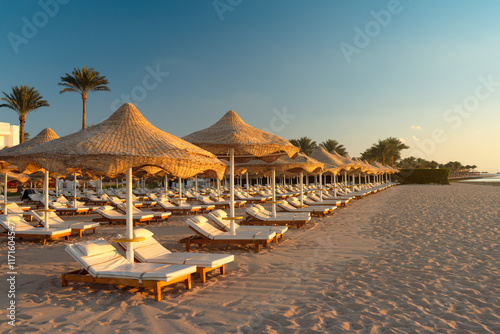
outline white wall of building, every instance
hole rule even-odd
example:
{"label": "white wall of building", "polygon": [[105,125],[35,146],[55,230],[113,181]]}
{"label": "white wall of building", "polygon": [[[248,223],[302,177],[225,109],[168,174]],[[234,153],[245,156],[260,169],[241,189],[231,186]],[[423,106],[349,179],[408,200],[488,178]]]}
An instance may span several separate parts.
{"label": "white wall of building", "polygon": [[20,131],[18,125],[12,125],[9,123],[0,122],[0,149],[7,146],[11,147],[19,144],[19,135]]}

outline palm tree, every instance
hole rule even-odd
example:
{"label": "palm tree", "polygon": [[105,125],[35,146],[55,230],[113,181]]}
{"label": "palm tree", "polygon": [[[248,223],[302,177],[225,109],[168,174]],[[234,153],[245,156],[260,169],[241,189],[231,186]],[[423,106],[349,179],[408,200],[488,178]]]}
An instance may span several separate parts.
{"label": "palm tree", "polygon": [[389,157],[391,166],[394,166],[395,162],[401,158],[401,152],[403,149],[407,149],[410,147],[405,144],[399,139],[394,137],[388,137],[388,138],[384,140],[389,146],[391,151]]}
{"label": "palm tree", "polygon": [[339,154],[343,156],[346,154],[347,154],[347,152],[344,146],[339,144],[336,140],[330,139],[324,141],[319,145],[322,147],[327,151],[331,153],[331,152],[335,151]]}
{"label": "palm tree", "polygon": [[24,137],[25,133],[24,128],[25,123],[27,114],[39,108],[44,107],[49,107],[48,103],[40,94],[35,88],[27,86],[13,86],[11,95],[3,92],[5,97],[1,97],[0,99],[6,102],[6,103],[0,105],[0,107],[6,107],[11,109],[18,113],[20,125],[19,140],[20,144],[24,142]]}
{"label": "palm tree", "polygon": [[395,162],[401,158],[401,150],[409,148],[408,146],[403,143],[398,139],[393,137],[390,137],[384,140],[378,140],[378,142],[361,154],[361,158],[371,162],[375,160],[383,164],[389,164],[390,166],[394,166]]}
{"label": "palm tree", "polygon": [[71,76],[67,72],[65,77],[61,77],[61,82],[57,85],[65,87],[60,92],[60,94],[67,92],[76,92],[81,94],[83,105],[82,130],[86,128],[86,107],[87,95],[89,92],[100,91],[109,91],[111,90],[107,87],[108,81],[104,76],[100,76],[98,71],[96,71],[92,68],[88,68],[85,65],[82,69],[78,68],[74,69]]}
{"label": "palm tree", "polygon": [[311,139],[307,137],[302,137],[298,139],[291,139],[290,142],[291,143],[295,146],[300,148],[300,152],[301,152],[307,155],[311,154],[313,151],[317,146],[316,142]]}

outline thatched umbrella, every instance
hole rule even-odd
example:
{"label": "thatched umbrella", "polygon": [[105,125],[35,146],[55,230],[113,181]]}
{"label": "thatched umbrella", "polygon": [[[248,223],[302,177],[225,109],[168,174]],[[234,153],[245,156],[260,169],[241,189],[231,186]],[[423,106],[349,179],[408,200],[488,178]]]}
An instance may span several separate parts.
{"label": "thatched umbrella", "polygon": [[292,173],[300,173],[300,180],[301,196],[300,194],[301,205],[303,205],[303,172],[312,173],[322,173],[324,169],[324,164],[300,152],[297,157],[293,159],[289,157],[283,156],[270,163],[258,160],[254,160],[236,165],[239,168],[243,168],[253,172],[266,172],[271,171],[272,193],[272,207],[273,217],[276,217],[276,201],[275,178],[276,171],[283,173],[287,172]]}
{"label": "thatched umbrella", "polygon": [[[44,128],[41,132],[31,139],[18,145],[0,150],[0,158],[3,166],[13,167],[14,164],[17,164],[18,159],[27,151],[37,146],[60,137],[50,128]],[[35,163],[30,163],[22,168],[18,168],[19,172],[34,173],[43,169]],[[45,184],[48,184],[48,172],[45,172],[44,190],[47,189],[45,196],[45,209],[48,210],[48,187],[45,187]],[[5,196],[4,206],[7,206],[7,197]],[[6,187],[7,182],[5,179],[5,192],[7,192]],[[7,214],[7,208],[3,211]],[[46,215],[48,214],[47,210]]]}
{"label": "thatched umbrella", "polygon": [[[320,146],[318,146],[309,156],[325,164],[325,169],[330,172],[333,176],[334,182],[334,196],[337,197],[337,176],[342,170],[347,171],[352,167],[344,161],[341,156],[330,153]],[[320,199],[322,200],[322,193],[321,191]]]}
{"label": "thatched umbrella", "polygon": [[[234,206],[234,162],[245,162],[254,159],[258,159],[269,162],[273,161],[285,154],[291,157],[295,157],[300,150],[287,140],[275,135],[261,130],[245,123],[234,111],[229,110],[221,119],[211,126],[205,129],[186,135],[183,139],[211,152],[215,154],[219,157],[225,157],[230,163],[230,219],[235,219]],[[234,234],[235,226],[232,221],[231,230]]]}
{"label": "thatched umbrella", "polygon": [[[127,103],[123,105],[107,119],[96,125],[38,146],[27,152],[19,165],[23,167],[33,161],[46,169],[61,173],[75,172],[85,168],[90,169],[101,175],[113,177],[126,171],[127,189],[126,193],[127,201],[127,232],[126,237],[127,241],[133,242],[132,205],[132,167],[154,166],[161,168],[170,174],[182,177],[189,177],[202,172],[209,172],[215,177],[221,178],[224,172],[225,165],[216,158],[213,154],[155,127],[131,104]],[[129,246],[127,250],[127,259],[133,262],[133,248]]]}

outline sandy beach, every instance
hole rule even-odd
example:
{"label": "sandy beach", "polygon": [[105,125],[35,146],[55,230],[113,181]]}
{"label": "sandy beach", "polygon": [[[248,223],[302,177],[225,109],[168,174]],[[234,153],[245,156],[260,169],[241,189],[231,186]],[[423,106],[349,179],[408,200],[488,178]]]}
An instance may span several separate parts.
{"label": "sandy beach", "polygon": [[[93,239],[95,235],[42,245],[38,242],[18,241],[16,245],[17,282],[16,289],[16,327],[7,324],[7,245],[5,241],[0,242],[1,332],[128,333],[420,333],[500,333],[500,327],[500,240],[500,187],[471,184],[453,184],[448,186],[419,185],[397,186],[353,203],[324,218],[315,218],[302,229],[289,229],[284,242],[264,249],[257,254],[250,249],[235,247],[194,247],[193,251],[229,253],[235,255],[235,262],[228,266],[226,275],[210,274],[206,283],[202,285],[195,277],[192,290],[185,290],[182,284],[165,288],[161,302],[155,302],[151,291],[134,288],[72,283],[62,289],[59,274],[80,268],[63,249],[70,242]],[[184,251],[178,240],[191,234],[182,216],[175,216],[165,222],[148,226],[162,244],[173,251]],[[110,240],[126,227],[115,225],[101,227],[98,236]]]}

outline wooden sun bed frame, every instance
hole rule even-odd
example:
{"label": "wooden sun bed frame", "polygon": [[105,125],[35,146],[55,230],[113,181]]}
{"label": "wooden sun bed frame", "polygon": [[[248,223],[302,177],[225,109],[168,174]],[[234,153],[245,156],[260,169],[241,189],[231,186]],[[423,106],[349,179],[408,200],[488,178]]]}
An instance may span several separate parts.
{"label": "wooden sun bed frame", "polygon": [[60,208],[50,208],[51,210],[55,210],[56,214],[66,215],[71,213],[74,217],[74,215],[82,214],[86,215],[93,211],[89,208],[75,208],[77,209],[70,208],[66,209]]}
{"label": "wooden sun bed frame", "polygon": [[[41,239],[43,245],[45,245],[47,240],[55,240],[63,237],[67,240],[69,240],[69,236],[71,235],[72,231],[65,233],[61,233],[55,236],[53,235],[46,235],[34,234],[18,232],[15,232],[15,237],[21,239],[25,238],[28,239]],[[7,236],[9,234],[6,232],[2,232],[1,235]]]}
{"label": "wooden sun bed frame", "polygon": [[[213,271],[217,269],[219,269],[221,275],[225,275],[226,271],[225,268],[225,264],[223,264],[212,268],[199,266],[200,265],[196,265],[196,271],[200,276],[200,281],[203,283],[207,282],[206,281],[206,274],[211,271]],[[142,263],[138,257],[134,256],[134,261],[137,263]],[[124,251],[126,251],[122,244],[118,243],[119,247]]]}
{"label": "wooden sun bed frame", "polygon": [[[93,218],[92,222],[106,222],[110,223],[126,224],[126,218],[121,219],[123,218],[117,219],[119,218],[113,219],[102,216],[98,218]],[[149,226],[154,217],[150,217],[148,218],[133,218],[133,226],[136,227],[138,222],[146,222]]]}
{"label": "wooden sun bed frame", "polygon": [[168,207],[166,208],[159,204],[160,203],[159,201],[157,207],[152,208],[152,211],[155,211],[172,212],[172,214],[178,213],[187,215],[192,212],[195,213],[203,209],[199,208],[196,208],[196,205],[191,208],[184,207],[171,207],[173,208]]}
{"label": "wooden sun bed frame", "polygon": [[298,228],[300,228],[305,225],[308,221],[306,220],[299,220],[295,221],[287,220],[277,220],[269,221],[261,220],[258,218],[249,214],[250,213],[246,212],[247,216],[245,219],[239,222],[240,225],[254,225],[277,226],[281,226],[285,225],[290,227],[292,226]]}
{"label": "wooden sun bed frame", "polygon": [[209,239],[202,235],[201,235],[194,229],[190,226],[187,226],[196,233],[196,235],[184,238],[178,242],[185,244],[186,251],[191,251],[191,244],[196,244],[200,247],[204,244],[222,244],[227,245],[231,244],[242,245],[254,245],[254,249],[255,253],[259,253],[261,246],[267,247],[273,240],[278,244],[277,236],[272,239],[253,240],[247,239]]}
{"label": "wooden sun bed frame", "polygon": [[[281,206],[278,205],[277,209],[281,210],[277,212],[294,213],[311,213],[309,214],[313,217],[323,217],[331,213],[333,212],[329,211],[326,213],[323,211],[315,211],[303,210],[305,211],[299,210],[301,211],[290,210]],[[293,207],[293,206],[291,203],[287,202],[288,203]]]}
{"label": "wooden sun bed frame", "polygon": [[141,287],[153,289],[155,301],[161,301],[161,291],[162,287],[184,281],[186,289],[191,289],[191,274],[187,274],[167,282],[159,280],[143,280],[140,282],[136,279],[96,277],[91,276],[85,269],[80,269],[78,270],[72,271],[61,275],[61,281],[62,287],[67,287],[69,282],[80,282],[104,284],[123,285],[135,287]]}

